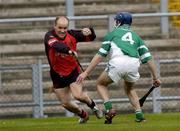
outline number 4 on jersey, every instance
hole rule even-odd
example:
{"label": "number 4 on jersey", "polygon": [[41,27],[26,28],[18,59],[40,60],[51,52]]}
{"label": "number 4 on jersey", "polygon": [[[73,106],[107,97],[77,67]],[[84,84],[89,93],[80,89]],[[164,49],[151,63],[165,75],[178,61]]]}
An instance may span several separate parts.
{"label": "number 4 on jersey", "polygon": [[132,33],[130,32],[128,32],[122,36],[121,40],[128,42],[130,42],[130,44],[134,44],[134,40],[132,38]]}

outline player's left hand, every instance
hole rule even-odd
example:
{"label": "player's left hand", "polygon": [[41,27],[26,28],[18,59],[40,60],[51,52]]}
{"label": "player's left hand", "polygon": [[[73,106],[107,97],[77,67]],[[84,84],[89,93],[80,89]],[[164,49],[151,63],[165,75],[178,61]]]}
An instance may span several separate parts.
{"label": "player's left hand", "polygon": [[91,31],[89,28],[83,28],[82,31],[83,35],[86,36],[91,35],[92,32]]}
{"label": "player's left hand", "polygon": [[75,58],[78,58],[78,55],[76,51],[70,50],[69,49],[69,54]]}
{"label": "player's left hand", "polygon": [[79,84],[83,82],[83,81],[87,76],[88,74],[85,72],[83,72],[77,77],[76,82],[77,83]]}

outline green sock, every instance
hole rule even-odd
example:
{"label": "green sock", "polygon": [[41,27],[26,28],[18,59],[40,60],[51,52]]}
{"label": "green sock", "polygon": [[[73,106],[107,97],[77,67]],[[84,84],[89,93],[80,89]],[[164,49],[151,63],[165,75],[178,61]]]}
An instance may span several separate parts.
{"label": "green sock", "polygon": [[136,119],[140,119],[144,118],[144,116],[142,110],[137,110],[135,111],[136,117]]}
{"label": "green sock", "polygon": [[105,102],[104,103],[105,109],[108,110],[112,108],[112,102],[111,101],[107,101]]}

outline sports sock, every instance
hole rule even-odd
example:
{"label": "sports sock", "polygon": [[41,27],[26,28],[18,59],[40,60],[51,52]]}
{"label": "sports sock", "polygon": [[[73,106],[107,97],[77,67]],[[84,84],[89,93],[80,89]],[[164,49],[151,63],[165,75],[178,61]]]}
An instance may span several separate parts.
{"label": "sports sock", "polygon": [[91,98],[92,103],[91,101],[91,104],[87,104],[87,106],[91,108],[92,110],[96,104],[95,103]]}
{"label": "sports sock", "polygon": [[105,102],[104,103],[105,109],[108,110],[112,108],[112,102],[111,101],[107,101]]}
{"label": "sports sock", "polygon": [[139,109],[135,111],[136,119],[143,119],[144,117],[143,113],[141,109]]}
{"label": "sports sock", "polygon": [[80,117],[83,118],[86,116],[86,112],[82,109],[81,113],[77,115]]}

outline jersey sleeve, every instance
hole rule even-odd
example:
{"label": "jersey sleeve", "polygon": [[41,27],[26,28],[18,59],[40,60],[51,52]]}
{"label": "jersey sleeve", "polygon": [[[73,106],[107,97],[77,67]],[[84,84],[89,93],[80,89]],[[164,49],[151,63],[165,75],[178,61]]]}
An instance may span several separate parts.
{"label": "jersey sleeve", "polygon": [[53,48],[58,52],[68,54],[70,49],[67,45],[62,42],[58,41],[56,37],[54,37],[51,33],[47,33],[49,34],[46,34],[45,39],[46,46],[50,46],[48,47]]}
{"label": "jersey sleeve", "polygon": [[111,42],[110,39],[111,41],[110,36],[108,33],[104,38],[104,39],[99,50],[98,49],[98,54],[104,57],[106,57],[108,54],[110,50],[111,46]]}
{"label": "jersey sleeve", "polygon": [[93,41],[96,37],[96,35],[94,30],[91,26],[89,29],[91,30],[91,35],[85,36],[83,35],[82,30],[68,30],[68,33],[73,36],[76,40],[78,42],[84,42]]}
{"label": "jersey sleeve", "polygon": [[148,48],[145,44],[143,40],[140,38],[139,39],[139,45],[137,49],[139,54],[140,59],[142,64],[147,63],[147,60],[148,62],[151,58],[152,60],[152,56],[151,53],[150,53]]}

